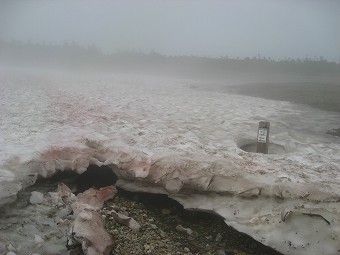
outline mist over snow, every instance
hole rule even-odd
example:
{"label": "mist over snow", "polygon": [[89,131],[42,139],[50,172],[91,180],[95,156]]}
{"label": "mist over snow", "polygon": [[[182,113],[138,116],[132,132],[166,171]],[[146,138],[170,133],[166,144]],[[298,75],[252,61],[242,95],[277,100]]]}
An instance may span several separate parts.
{"label": "mist over snow", "polygon": [[[87,255],[97,254],[95,244],[86,240],[87,234],[98,242],[107,240],[99,255],[109,255],[113,246],[111,236],[106,232],[100,211],[105,200],[111,199],[117,192],[116,187],[132,192],[164,194],[189,209],[208,211],[222,216],[226,224],[283,254],[302,255],[337,255],[340,250],[340,68],[340,1],[268,1],[202,1],[87,1],[42,1],[38,0],[16,1],[5,0],[0,2],[0,254],[69,254],[66,245],[72,235]],[[101,190],[87,189],[77,198],[69,187],[59,184],[57,192],[50,190],[50,177],[69,172],[79,177],[91,168],[116,185]],[[255,153],[259,121],[270,121],[269,154]],[[115,212],[115,217],[128,225],[132,218]],[[86,194],[99,197],[97,205],[92,207]],[[92,219],[98,222],[103,239],[97,237]]]}

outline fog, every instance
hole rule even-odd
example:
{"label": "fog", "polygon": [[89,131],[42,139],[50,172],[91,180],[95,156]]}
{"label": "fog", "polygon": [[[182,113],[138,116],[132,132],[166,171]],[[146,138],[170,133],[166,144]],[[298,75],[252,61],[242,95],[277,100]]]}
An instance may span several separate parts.
{"label": "fog", "polygon": [[0,4],[0,38],[7,41],[16,40],[27,42],[61,45],[65,43],[75,43],[83,46],[94,45],[108,54],[118,50],[125,51],[134,51],[145,53],[155,51],[165,55],[189,55],[213,57],[269,57],[275,59],[317,57],[321,56],[330,61],[340,61],[340,34],[338,33],[340,21],[340,2],[331,0],[321,1],[310,0],[292,1],[274,1],[268,0],[252,1],[248,0],[240,1],[195,1],[191,0],[183,1],[121,1],[69,1],[65,0],[55,1],[41,1],[37,0],[21,1],[2,0]]}
{"label": "fog", "polygon": [[132,73],[214,81],[253,82],[327,82],[336,83],[340,74],[340,35],[338,31],[340,3],[336,1],[236,1],[105,1],[98,2],[88,1],[41,1],[37,0],[25,1],[5,1],[0,2],[0,63],[4,66],[20,66],[92,72]]}
{"label": "fog", "polygon": [[[340,66],[339,1],[268,1],[218,1],[214,0],[152,1],[99,1],[35,0],[11,1],[3,0],[0,6],[0,254],[13,255],[83,254],[87,255],[130,254],[251,254],[334,255],[340,252]],[[219,216],[217,225],[211,224],[212,214]],[[155,199],[140,199],[140,192]],[[201,222],[205,217],[209,228]]]}

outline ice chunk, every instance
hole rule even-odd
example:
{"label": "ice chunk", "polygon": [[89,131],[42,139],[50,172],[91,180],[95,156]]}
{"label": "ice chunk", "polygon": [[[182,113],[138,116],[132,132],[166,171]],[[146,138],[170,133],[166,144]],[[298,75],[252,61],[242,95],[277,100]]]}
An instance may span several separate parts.
{"label": "ice chunk", "polygon": [[29,200],[31,204],[39,204],[43,202],[44,200],[44,196],[41,192],[35,191],[33,191],[32,193],[31,191],[31,195]]}

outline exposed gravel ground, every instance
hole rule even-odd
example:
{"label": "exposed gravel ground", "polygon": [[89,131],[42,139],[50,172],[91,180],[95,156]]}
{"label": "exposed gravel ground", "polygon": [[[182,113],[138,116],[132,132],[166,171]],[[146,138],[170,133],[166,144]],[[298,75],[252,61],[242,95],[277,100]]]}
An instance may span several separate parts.
{"label": "exposed gravel ground", "polygon": [[[102,211],[106,218],[106,227],[115,240],[116,246],[112,254],[120,255],[131,254],[184,254],[188,255],[193,254],[244,255],[251,255],[255,254],[268,255],[281,254],[257,242],[254,239],[231,228],[226,225],[221,217],[210,213],[184,210],[180,204],[164,195],[156,195],[141,193],[131,193],[120,190],[118,194],[114,199],[107,202]],[[142,226],[139,232],[133,232],[129,228],[114,221],[108,213],[112,209],[132,217]],[[179,225],[185,228],[189,228],[194,232],[191,234],[179,231]]]}
{"label": "exposed gravel ground", "polygon": [[316,83],[318,82],[310,83],[306,82],[288,83],[277,83],[253,83],[240,86],[231,86],[223,88],[223,91],[244,95],[282,101],[287,101],[299,104],[305,104],[317,108],[328,111],[340,112],[340,86],[339,82],[333,83]]}
{"label": "exposed gravel ground", "polygon": [[328,131],[328,134],[330,134],[334,136],[339,136],[340,138],[340,128],[336,129],[335,129]]}

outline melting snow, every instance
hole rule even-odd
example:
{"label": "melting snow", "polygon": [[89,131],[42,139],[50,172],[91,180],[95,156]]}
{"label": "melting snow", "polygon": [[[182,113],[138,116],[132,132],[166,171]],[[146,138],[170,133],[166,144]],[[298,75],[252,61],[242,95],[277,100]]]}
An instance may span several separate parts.
{"label": "melting snow", "polygon": [[[186,207],[212,210],[225,217],[226,223],[264,243],[286,254],[335,254],[340,248],[340,138],[328,135],[327,131],[340,126],[340,113],[327,112],[290,103],[216,92],[210,92],[191,88],[198,82],[185,80],[165,79],[150,77],[129,77],[105,75],[83,75],[79,77],[49,72],[7,70],[0,73],[0,189],[1,203],[5,203],[12,199],[20,189],[35,182],[36,174],[50,176],[57,170],[71,169],[79,173],[85,172],[89,164],[118,166],[117,174],[120,178],[117,184],[127,189],[168,194]],[[238,148],[256,139],[258,123],[262,120],[271,121],[271,142],[284,147],[287,153],[265,155],[245,152]],[[293,215],[284,223],[279,215],[286,208],[291,208]],[[319,214],[329,220],[330,226],[319,217],[301,216],[301,212]]]}

